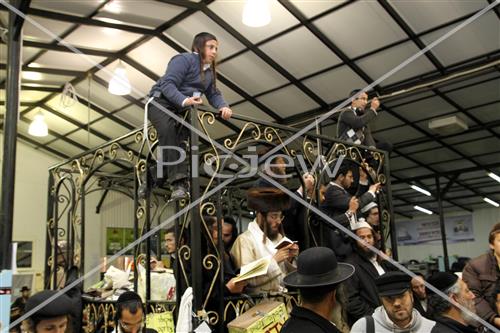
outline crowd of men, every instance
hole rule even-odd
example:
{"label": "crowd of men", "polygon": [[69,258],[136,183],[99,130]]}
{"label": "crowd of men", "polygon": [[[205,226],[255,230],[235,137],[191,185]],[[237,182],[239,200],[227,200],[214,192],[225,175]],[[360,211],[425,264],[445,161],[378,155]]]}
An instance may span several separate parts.
{"label": "crowd of men", "polygon": [[[381,184],[368,181],[368,164],[357,165],[344,161],[324,189],[324,194],[315,205],[336,223],[332,223],[327,219],[319,219],[308,228],[306,207],[264,178],[259,178],[247,192],[247,209],[254,213],[254,220],[239,234],[234,220],[228,216],[219,221],[213,216],[202,217],[208,228],[204,241],[207,253],[218,253],[224,266],[224,295],[214,291],[212,297],[214,301],[228,295],[271,293],[298,289],[302,303],[293,309],[281,332],[296,332],[488,332],[488,325],[500,329],[500,223],[495,225],[489,235],[489,252],[470,261],[464,268],[462,277],[450,272],[437,272],[428,277],[401,271],[386,254],[377,202]],[[358,144],[387,149],[382,143],[376,143],[369,130],[369,122],[377,116],[379,102],[375,97],[368,106],[367,94],[354,91],[352,105],[339,113],[339,139]],[[32,331],[40,332],[51,331],[63,332],[67,325],[70,306],[69,300],[63,295],[36,312],[31,321]],[[125,293],[120,298],[115,323],[117,332],[139,332],[144,325],[144,309],[140,299],[135,293]],[[172,229],[165,233],[165,247],[170,256],[170,264],[179,279],[180,274],[176,268],[181,257],[177,250],[187,240],[177,237]],[[263,258],[269,258],[267,273],[242,281],[236,279],[238,271],[244,266]],[[307,173],[302,176],[302,186],[291,190],[297,197],[312,202],[316,178]],[[278,156],[273,162],[272,169],[262,170],[280,184],[285,185],[287,179],[279,176],[284,174],[286,165]],[[54,295],[46,291],[33,296],[26,305],[26,309],[34,309],[36,305]],[[203,279],[210,281],[216,277],[207,274]],[[286,236],[290,242],[280,246]],[[184,273],[189,274],[189,262]],[[345,228],[355,236],[346,233]]]}

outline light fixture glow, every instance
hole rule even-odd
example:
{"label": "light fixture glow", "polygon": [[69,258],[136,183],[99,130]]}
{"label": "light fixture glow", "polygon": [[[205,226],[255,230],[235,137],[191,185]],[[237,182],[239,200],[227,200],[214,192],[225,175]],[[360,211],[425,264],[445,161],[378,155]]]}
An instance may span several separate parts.
{"label": "light fixture glow", "polygon": [[108,11],[115,14],[120,14],[122,11],[122,7],[120,3],[115,0],[110,2],[104,6],[104,10]]}
{"label": "light fixture glow", "polygon": [[500,207],[500,204],[486,197],[484,197],[483,200],[488,203],[496,207]]}
{"label": "light fixture glow", "polygon": [[22,73],[22,77],[27,80],[38,80],[36,81],[42,80],[43,77],[42,74],[37,72],[23,71]]}
{"label": "light fixture glow", "polygon": [[42,65],[38,63],[33,62],[29,64],[28,63],[28,67],[37,68],[41,68],[42,66]]}
{"label": "light fixture glow", "polygon": [[431,215],[433,214],[433,212],[429,210],[424,208],[417,205],[413,207],[415,208],[413,209],[415,209],[421,212]]}
{"label": "light fixture glow", "polygon": [[126,22],[119,20],[115,19],[106,17],[97,17],[94,19],[101,21],[114,24],[123,24]]}
{"label": "light fixture glow", "polygon": [[116,68],[115,68],[113,76],[109,82],[108,90],[111,94],[118,95],[125,95],[130,94],[131,90],[131,86],[126,73],[126,69],[120,60]]}
{"label": "light fixture glow", "polygon": [[44,116],[41,112],[37,114],[36,114],[31,124],[29,125],[28,132],[30,135],[39,137],[43,137],[48,135],[48,127],[44,120]]}
{"label": "light fixture glow", "polygon": [[431,196],[431,193],[428,191],[422,188],[415,185],[410,185],[411,188],[419,192],[428,196]]}
{"label": "light fixture glow", "polygon": [[500,176],[499,176],[492,172],[489,172],[488,175],[490,177],[498,182],[500,182]]}
{"label": "light fixture glow", "polygon": [[271,19],[271,16],[268,3],[268,0],[247,0],[244,6],[242,16],[242,22],[246,25],[252,27],[262,27],[270,23]]}

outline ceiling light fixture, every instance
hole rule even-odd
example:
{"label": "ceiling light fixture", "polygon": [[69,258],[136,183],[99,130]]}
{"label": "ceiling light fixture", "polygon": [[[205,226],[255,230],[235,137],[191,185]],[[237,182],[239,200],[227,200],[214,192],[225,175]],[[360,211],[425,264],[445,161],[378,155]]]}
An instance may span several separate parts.
{"label": "ceiling light fixture", "polygon": [[29,124],[28,132],[30,135],[39,137],[43,137],[48,135],[48,127],[46,123],[45,122],[44,117],[42,112],[40,112],[35,115],[34,119],[30,125]]}
{"label": "ceiling light fixture", "polygon": [[410,185],[411,188],[419,192],[428,196],[431,196],[431,193],[428,191],[418,186],[414,185]]}
{"label": "ceiling light fixture", "polygon": [[22,77],[27,80],[34,80],[38,81],[43,79],[43,77],[41,73],[28,71],[23,71],[22,73]]}
{"label": "ceiling light fixture", "polygon": [[492,172],[489,172],[488,175],[490,177],[498,182],[500,182],[500,176],[499,176]]}
{"label": "ceiling light fixture", "polygon": [[421,212],[425,213],[429,215],[432,215],[433,213],[433,212],[429,210],[424,208],[417,205],[413,207],[415,208],[413,209],[415,209]]}
{"label": "ceiling light fixture", "polygon": [[130,94],[131,90],[131,86],[126,73],[126,68],[120,60],[116,68],[115,68],[113,76],[109,82],[108,91],[112,94],[117,95],[121,95],[119,96]]}
{"label": "ceiling light fixture", "polygon": [[498,208],[499,206],[500,208],[500,204],[486,197],[484,197],[483,200],[488,203]]}
{"label": "ceiling light fixture", "polygon": [[265,26],[271,22],[271,16],[269,8],[268,0],[247,0],[244,6],[242,14],[242,22],[246,25],[252,27],[261,27]]}

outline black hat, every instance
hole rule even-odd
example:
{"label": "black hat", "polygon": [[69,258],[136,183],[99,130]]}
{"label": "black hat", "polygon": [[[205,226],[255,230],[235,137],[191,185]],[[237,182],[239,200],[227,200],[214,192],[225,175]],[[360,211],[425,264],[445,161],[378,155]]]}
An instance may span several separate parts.
{"label": "black hat", "polygon": [[[458,277],[456,274],[449,272],[437,272],[433,274],[427,279],[427,282],[439,290],[444,292],[445,291],[454,285],[458,279]],[[433,291],[427,288],[426,287],[426,291],[429,293],[434,293]]]}
{"label": "black hat", "polygon": [[375,285],[376,283],[378,293],[380,297],[390,296],[394,296],[402,294],[406,291],[410,289],[411,284],[411,277],[405,273],[397,271],[389,272],[382,275],[375,279]]}
{"label": "black hat", "polygon": [[30,291],[30,288],[27,286],[23,286],[20,290],[20,292],[29,291]]}
{"label": "black hat", "polygon": [[318,287],[338,284],[348,278],[353,274],[355,269],[352,265],[344,263],[338,263],[335,254],[330,248],[322,247],[312,247],[300,253],[297,260],[297,270],[289,274],[283,279],[286,286],[299,288]]}
{"label": "black hat", "polygon": [[284,192],[276,188],[271,187],[261,188],[252,188],[248,190],[247,195],[247,207],[258,212],[266,213],[267,212],[274,212],[286,210],[290,207],[290,199],[288,195]]}
{"label": "black hat", "polygon": [[51,298],[57,294],[59,295],[53,299],[48,303],[41,308],[36,310],[37,311],[29,316],[35,323],[45,319],[49,319],[66,315],[74,314],[74,306],[73,302],[65,293],[59,294],[59,291],[51,290],[44,290],[34,295],[27,300],[25,308],[25,314],[36,308],[41,304]]}

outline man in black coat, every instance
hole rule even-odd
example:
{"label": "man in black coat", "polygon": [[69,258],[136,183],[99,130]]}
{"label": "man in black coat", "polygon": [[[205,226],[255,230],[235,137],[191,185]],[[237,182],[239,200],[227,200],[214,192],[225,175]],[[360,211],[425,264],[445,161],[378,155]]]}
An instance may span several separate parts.
{"label": "man in black coat", "polygon": [[474,293],[470,291],[467,285],[463,280],[453,273],[449,272],[437,272],[428,278],[427,282],[444,293],[453,301],[465,308],[467,311],[461,309],[447,300],[442,298],[440,295],[434,294],[432,290],[427,290],[428,294],[429,313],[431,313],[436,324],[430,333],[469,333],[477,332],[475,327],[471,326],[475,321],[471,314],[476,314],[474,299]]}
{"label": "man in black coat", "polygon": [[314,247],[304,251],[298,256],[297,265],[297,271],[289,274],[284,278],[284,282],[287,287],[298,288],[302,299],[302,304],[293,308],[289,318],[281,329],[281,333],[342,333],[330,320],[330,317],[336,304],[336,290],[339,284],[354,273],[354,267],[351,265],[337,262],[335,254],[331,249],[324,247]]}
{"label": "man in black coat", "polygon": [[377,255],[368,248],[364,244],[375,245],[374,231],[368,223],[362,220],[352,227],[357,235],[363,242],[356,241],[354,252],[347,258],[346,262],[352,264],[356,269],[355,274],[346,281],[348,298],[347,305],[348,322],[350,326],[359,319],[367,315],[371,315],[376,307],[381,305],[375,282],[374,280],[386,272],[396,270],[389,262],[380,260]]}
{"label": "man in black coat", "polygon": [[[358,209],[353,212],[351,202],[354,197],[348,191],[354,182],[353,167],[349,162],[344,161],[338,170],[333,181],[328,185],[325,194],[325,199],[320,208],[329,216],[335,219],[335,217],[343,217],[338,222],[348,228],[355,220],[353,219],[357,213]],[[343,260],[352,252],[350,238],[341,231],[334,228],[324,228],[324,232],[325,245],[333,249],[336,254],[338,259]],[[380,187],[380,183],[374,184],[368,187],[368,182],[366,173],[360,172],[359,184],[357,193],[358,207],[363,207],[376,200],[376,194]]]}
{"label": "man in black coat", "polygon": [[373,98],[368,109],[367,110],[368,96],[366,93],[360,93],[360,89],[356,89],[351,92],[349,97],[355,96],[350,106],[340,111],[340,113],[337,128],[337,134],[339,139],[345,141],[372,147],[376,147],[376,144],[373,138],[368,124],[378,115],[377,110],[379,107],[380,103],[377,98]]}

